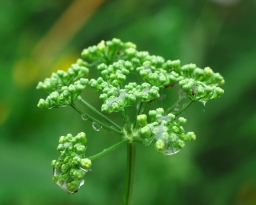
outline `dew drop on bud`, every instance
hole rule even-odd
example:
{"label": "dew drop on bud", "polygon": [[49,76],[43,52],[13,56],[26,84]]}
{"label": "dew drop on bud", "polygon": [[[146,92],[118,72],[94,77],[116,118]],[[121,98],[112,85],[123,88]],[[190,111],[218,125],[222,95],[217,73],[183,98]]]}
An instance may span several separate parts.
{"label": "dew drop on bud", "polygon": [[88,121],[88,116],[86,114],[82,114],[81,116],[82,120],[86,121],[87,119]]}
{"label": "dew drop on bud", "polygon": [[[80,187],[84,185],[84,179],[80,181],[79,184],[79,185],[76,190],[72,191],[68,189],[68,181],[71,181],[69,180],[64,180],[66,181],[60,180],[62,181],[56,180],[54,183],[58,186],[63,190],[71,194],[75,194],[78,190]],[[60,176],[62,174],[61,171],[55,168],[53,172],[53,176],[56,177]]]}
{"label": "dew drop on bud", "polygon": [[161,152],[163,153],[163,154],[167,156],[168,154],[168,156],[171,155],[178,153],[180,150],[181,149],[177,149],[173,148],[171,149],[167,149]]}
{"label": "dew drop on bud", "polygon": [[100,131],[102,127],[101,125],[96,122],[93,122],[92,124],[92,128],[96,131]]}

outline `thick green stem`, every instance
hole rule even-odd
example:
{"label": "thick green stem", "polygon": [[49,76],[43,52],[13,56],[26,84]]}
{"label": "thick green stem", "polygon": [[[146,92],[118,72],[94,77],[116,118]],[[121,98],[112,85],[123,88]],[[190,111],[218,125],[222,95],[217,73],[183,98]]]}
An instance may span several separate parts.
{"label": "thick green stem", "polygon": [[120,131],[112,128],[112,127],[103,123],[97,119],[86,113],[75,105],[73,102],[71,105],[75,110],[81,114],[85,114],[88,119],[89,120],[93,122],[95,122],[102,126],[105,129],[111,132],[120,136],[124,135],[122,134],[124,133]]}
{"label": "thick green stem", "polygon": [[134,143],[128,143],[127,146],[127,163],[126,180],[126,184],[125,191],[123,197],[123,204],[126,205],[131,205],[132,203],[132,195],[134,179],[135,165],[136,148],[136,144]]}
{"label": "thick green stem", "polygon": [[111,152],[117,148],[125,143],[126,143],[129,141],[125,139],[113,145],[108,148],[105,149],[101,152],[92,156],[88,157],[90,160],[93,160],[101,157],[105,155],[110,152]]}
{"label": "thick green stem", "polygon": [[109,123],[114,126],[118,129],[121,130],[121,127],[117,124],[111,120],[106,116],[99,111],[91,105],[80,96],[77,98],[80,103],[81,103],[87,108],[91,111],[98,115],[99,116],[103,119],[107,121]]}

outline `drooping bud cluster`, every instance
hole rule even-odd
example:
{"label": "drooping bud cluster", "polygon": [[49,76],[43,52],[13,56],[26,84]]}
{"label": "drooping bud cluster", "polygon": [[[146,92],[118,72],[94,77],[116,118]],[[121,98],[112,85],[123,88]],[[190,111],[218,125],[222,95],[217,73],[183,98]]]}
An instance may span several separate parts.
{"label": "drooping bud cluster", "polygon": [[71,193],[75,193],[84,183],[84,179],[87,172],[90,171],[91,164],[91,160],[85,157],[85,153],[86,149],[85,145],[87,141],[85,133],[82,132],[73,137],[70,133],[65,136],[61,136],[59,140],[59,144],[57,149],[60,153],[60,157],[56,160],[52,160],[52,165],[54,169],[53,178],[53,182],[57,184],[61,188],[66,191]]}
{"label": "drooping bud cluster", "polygon": [[177,153],[179,150],[185,146],[185,142],[195,140],[196,136],[193,132],[189,132],[185,133],[183,126],[186,122],[185,118],[181,117],[176,120],[174,115],[170,113],[168,115],[164,115],[164,109],[158,108],[159,109],[149,111],[149,116],[152,123],[147,123],[147,115],[143,114],[137,116],[137,122],[141,127],[139,131],[140,137],[146,145],[153,144],[156,150],[161,152],[165,155],[169,155]]}
{"label": "drooping bud cluster", "polygon": [[44,80],[44,82],[39,82],[36,89],[41,90],[46,92],[49,93],[49,94],[46,99],[40,99],[38,105],[39,108],[45,108],[62,107],[68,105],[78,97],[85,88],[88,83],[88,79],[82,78],[84,75],[88,74],[89,69],[81,65],[75,64],[73,64],[68,70],[67,72],[60,70],[59,70],[55,73],[53,73],[51,77]]}

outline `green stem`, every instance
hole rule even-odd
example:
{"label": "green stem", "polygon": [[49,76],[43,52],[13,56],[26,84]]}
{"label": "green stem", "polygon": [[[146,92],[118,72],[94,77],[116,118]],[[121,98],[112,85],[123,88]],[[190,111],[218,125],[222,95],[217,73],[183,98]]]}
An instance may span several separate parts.
{"label": "green stem", "polygon": [[99,111],[91,105],[80,96],[76,99],[78,99],[80,103],[81,103],[91,111],[93,112],[108,122],[112,125],[116,127],[117,129],[122,130],[120,126],[111,120],[106,116]]}
{"label": "green stem", "polygon": [[121,111],[122,118],[124,123],[124,126],[127,132],[130,133],[131,133],[131,125],[129,117],[127,113],[126,109],[125,109]]}
{"label": "green stem", "polygon": [[171,107],[166,110],[165,114],[167,114],[171,112],[175,109],[175,106],[176,108],[178,104],[183,100],[185,99],[182,97],[178,99]]}
{"label": "green stem", "polygon": [[136,144],[132,143],[128,143],[127,146],[127,163],[126,180],[126,184],[125,191],[123,197],[123,204],[126,205],[131,205],[132,203],[132,195],[134,179],[135,164],[136,148]]}
{"label": "green stem", "polygon": [[101,157],[107,154],[108,153],[113,151],[117,148],[125,143],[129,142],[127,141],[129,140],[125,139],[113,145],[108,148],[105,149],[101,152],[92,156],[88,157],[88,159],[93,160]]}
{"label": "green stem", "polygon": [[173,114],[176,116],[178,116],[180,114],[190,106],[194,101],[195,100],[190,100],[188,103],[183,106],[182,107],[182,108]]}
{"label": "green stem", "polygon": [[105,124],[95,118],[90,115],[86,113],[75,105],[73,102],[71,105],[75,110],[81,114],[85,114],[88,119],[89,120],[93,122],[95,122],[99,124],[105,129],[111,132],[120,136],[120,135],[122,136],[123,134],[124,133],[118,130],[114,129],[108,125]]}

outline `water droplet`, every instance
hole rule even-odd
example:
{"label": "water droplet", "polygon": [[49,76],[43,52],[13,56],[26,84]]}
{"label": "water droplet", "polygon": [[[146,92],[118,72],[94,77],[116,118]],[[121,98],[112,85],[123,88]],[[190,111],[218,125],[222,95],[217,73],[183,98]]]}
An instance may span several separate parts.
{"label": "water droplet", "polygon": [[167,149],[161,152],[163,153],[163,154],[167,156],[175,154],[179,152],[181,150],[177,149],[174,148],[170,149],[171,148]]}
{"label": "water droplet", "polygon": [[203,106],[206,106],[206,101],[202,101]]}
{"label": "water droplet", "polygon": [[101,125],[96,122],[94,122],[93,121],[92,126],[95,131],[100,131],[102,127]]}
{"label": "water droplet", "polygon": [[[67,178],[65,181],[61,180],[62,181],[58,180],[58,177],[59,176],[63,176],[60,169],[56,169],[56,167],[53,172],[54,177],[56,177],[57,179],[55,182],[55,184],[61,188],[63,190],[69,193],[73,194],[77,192],[80,187],[84,185],[84,179],[82,179],[79,183],[79,185],[75,191],[72,191],[68,189],[68,183],[72,181],[72,179],[71,178]],[[90,171],[92,170],[86,170],[79,168],[82,170],[86,172]]]}
{"label": "water droplet", "polygon": [[88,172],[92,170],[90,169],[85,169],[81,167],[78,168],[85,172]]}
{"label": "water droplet", "polygon": [[82,120],[86,121],[87,119],[88,121],[88,116],[86,114],[82,114],[81,116]]}

